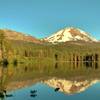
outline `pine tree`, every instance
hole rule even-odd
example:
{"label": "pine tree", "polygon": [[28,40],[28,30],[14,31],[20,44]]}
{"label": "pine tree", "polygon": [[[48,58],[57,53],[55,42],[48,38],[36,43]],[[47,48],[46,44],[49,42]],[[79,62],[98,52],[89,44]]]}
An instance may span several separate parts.
{"label": "pine tree", "polygon": [[4,56],[4,52],[3,54],[4,50],[3,49],[5,36],[4,35],[4,31],[0,30],[0,44],[1,56],[3,60]]}

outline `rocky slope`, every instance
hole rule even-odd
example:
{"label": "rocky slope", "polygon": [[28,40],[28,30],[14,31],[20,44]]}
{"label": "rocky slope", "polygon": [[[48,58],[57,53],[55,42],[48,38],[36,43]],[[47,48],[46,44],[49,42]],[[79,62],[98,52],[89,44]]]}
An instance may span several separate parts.
{"label": "rocky slope", "polygon": [[19,40],[31,42],[36,43],[41,43],[41,41],[40,40],[33,37],[29,35],[26,35],[22,33],[10,30],[5,30],[7,29],[1,31],[5,32],[4,33],[6,38],[12,40]]}

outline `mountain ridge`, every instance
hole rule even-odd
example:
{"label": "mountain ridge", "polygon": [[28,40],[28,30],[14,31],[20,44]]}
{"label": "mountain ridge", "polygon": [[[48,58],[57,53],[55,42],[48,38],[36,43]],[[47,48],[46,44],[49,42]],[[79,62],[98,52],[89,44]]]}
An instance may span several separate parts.
{"label": "mountain ridge", "polygon": [[98,41],[94,38],[88,33],[78,28],[70,27],[67,28],[65,28],[59,31],[52,34],[52,35],[45,38],[41,39],[36,38],[30,35],[27,35],[21,32],[17,32],[13,30],[7,29],[5,29],[1,30],[5,33],[5,37],[8,39],[13,40],[20,40],[29,42],[38,43],[63,43],[75,41],[73,42],[77,41],[75,42],[79,41],[77,42],[81,41],[86,42],[100,42]]}
{"label": "mountain ridge", "polygon": [[56,42],[57,43],[61,42],[74,41],[80,41],[78,40],[84,41],[91,42],[89,41],[97,42],[97,40],[91,36],[89,35],[90,34],[78,28],[70,27],[62,29],[61,30],[52,34],[52,35],[45,38],[43,40],[48,42],[55,43]]}
{"label": "mountain ridge", "polygon": [[17,32],[13,30],[7,29],[2,29],[2,30],[4,34],[6,39],[13,40],[20,40],[30,42],[37,43],[41,43],[42,41],[30,35],[27,35],[21,32]]}

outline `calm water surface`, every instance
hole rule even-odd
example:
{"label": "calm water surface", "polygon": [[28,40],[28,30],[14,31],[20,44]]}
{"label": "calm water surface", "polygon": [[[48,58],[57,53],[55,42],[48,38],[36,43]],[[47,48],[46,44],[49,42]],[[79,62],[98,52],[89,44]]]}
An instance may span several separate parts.
{"label": "calm water surface", "polygon": [[76,63],[73,62],[69,63],[56,63],[44,64],[40,63],[27,65],[24,64],[16,66],[10,65],[8,67],[4,67],[0,66],[0,91],[5,90],[7,90],[7,97],[0,97],[0,100],[100,100],[100,81],[99,83],[100,77],[100,68],[98,63]]}

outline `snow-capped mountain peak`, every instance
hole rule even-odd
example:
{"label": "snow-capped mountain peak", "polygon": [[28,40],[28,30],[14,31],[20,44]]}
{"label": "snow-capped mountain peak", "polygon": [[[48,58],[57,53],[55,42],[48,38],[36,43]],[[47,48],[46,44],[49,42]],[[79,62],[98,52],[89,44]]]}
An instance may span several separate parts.
{"label": "snow-capped mountain peak", "polygon": [[54,43],[57,42],[61,42],[74,41],[82,40],[83,41],[92,41],[96,42],[97,40],[89,35],[88,33],[80,29],[71,27],[70,28],[66,28],[59,31],[48,37],[44,39],[45,41]]}

